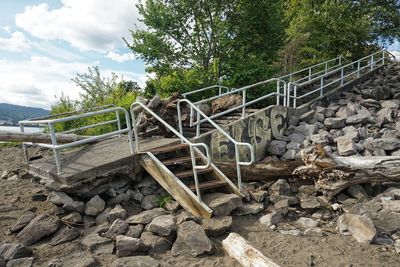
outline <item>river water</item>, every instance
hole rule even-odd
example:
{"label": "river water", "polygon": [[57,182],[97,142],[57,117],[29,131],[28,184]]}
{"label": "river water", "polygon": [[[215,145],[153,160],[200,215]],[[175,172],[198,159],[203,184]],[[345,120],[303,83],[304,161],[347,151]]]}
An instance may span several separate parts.
{"label": "river water", "polygon": [[[20,128],[17,126],[0,126],[0,131],[18,132],[20,132]],[[25,127],[24,130],[27,133],[33,133],[42,132],[43,130],[43,128],[35,127]]]}

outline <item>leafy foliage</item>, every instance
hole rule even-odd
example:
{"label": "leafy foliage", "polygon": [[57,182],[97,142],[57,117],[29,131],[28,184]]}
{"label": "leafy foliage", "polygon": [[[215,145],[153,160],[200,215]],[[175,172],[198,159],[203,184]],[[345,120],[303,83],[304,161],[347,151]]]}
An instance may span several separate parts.
{"label": "leafy foliage", "polygon": [[[88,67],[88,73],[78,74],[72,79],[84,92],[80,94],[81,100],[74,101],[63,95],[59,99],[58,103],[52,106],[51,111],[52,114],[59,114],[81,110],[86,110],[97,107],[113,104],[129,110],[130,106],[135,100],[139,92],[140,88],[136,82],[121,80],[116,74],[112,73],[110,78],[103,78],[98,67]],[[99,122],[112,120],[116,119],[116,115],[112,113],[105,113],[107,114],[97,115],[92,117],[60,123],[56,125],[56,131],[63,131],[80,127],[94,124]],[[117,124],[110,124],[84,130],[78,132],[78,134],[89,135],[96,135],[106,133],[117,129]],[[123,114],[120,114],[123,128],[126,124]]]}
{"label": "leafy foliage", "polygon": [[157,197],[156,201],[158,205],[162,208],[165,208],[168,203],[174,200],[173,199],[170,195],[165,194],[167,195],[162,195]]}

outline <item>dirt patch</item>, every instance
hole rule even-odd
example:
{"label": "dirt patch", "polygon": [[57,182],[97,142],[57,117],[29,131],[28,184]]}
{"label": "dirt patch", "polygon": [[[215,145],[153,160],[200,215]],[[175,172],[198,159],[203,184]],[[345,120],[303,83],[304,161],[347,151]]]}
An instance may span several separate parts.
{"label": "dirt patch", "polygon": [[[371,245],[358,243],[350,236],[339,235],[334,228],[324,229],[324,236],[298,236],[284,235],[257,222],[261,215],[246,217],[235,217],[232,231],[242,235],[252,245],[258,249],[265,255],[283,266],[400,266],[400,255],[396,253],[393,247],[381,245]],[[12,181],[8,180],[0,180],[0,240],[17,242],[15,235],[9,233],[9,229],[24,212],[28,210],[34,211],[38,214],[51,213],[52,205],[46,201],[32,201],[32,196],[36,194],[48,194],[47,190],[41,185],[33,182],[29,179]],[[103,266],[110,266],[111,262],[117,259],[116,255],[99,256],[90,254],[78,240],[55,246],[48,245],[48,238],[32,246],[35,258],[34,266],[48,266],[49,262],[63,263],[72,258],[83,258],[92,256],[99,260]],[[170,252],[154,257],[161,261],[161,266],[200,266],[225,266],[236,267],[240,265],[226,254],[222,249],[221,242],[227,235],[211,239],[215,247],[215,253],[211,255],[204,255],[196,258],[184,256],[173,257]],[[21,148],[3,148],[0,152],[0,171],[5,169],[18,168],[23,164]]]}

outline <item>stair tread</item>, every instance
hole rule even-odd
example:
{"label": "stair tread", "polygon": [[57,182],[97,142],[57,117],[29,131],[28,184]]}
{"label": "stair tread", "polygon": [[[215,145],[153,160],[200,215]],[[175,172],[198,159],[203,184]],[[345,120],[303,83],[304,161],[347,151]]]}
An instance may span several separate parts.
{"label": "stair tread", "polygon": [[160,147],[153,149],[150,150],[148,151],[154,154],[159,154],[171,152],[178,150],[182,150],[187,148],[190,147],[186,144],[178,144],[174,145],[162,147]]}
{"label": "stair tread", "polygon": [[[227,183],[225,181],[215,180],[210,180],[205,182],[199,183],[199,188],[202,190],[210,189],[215,188],[221,187],[226,185]],[[190,190],[195,191],[196,189],[196,188],[195,184],[191,185],[189,187]]]}
{"label": "stair tread", "polygon": [[[175,173],[175,176],[178,178],[186,178],[193,177],[193,169],[191,169],[189,170],[181,171],[177,173]],[[198,175],[210,172],[214,170],[210,167],[206,169],[197,170],[197,173]]]}
{"label": "stair tread", "polygon": [[[165,166],[169,166],[183,163],[190,162],[191,162],[192,159],[191,156],[185,156],[181,157],[177,157],[169,159],[162,161],[162,162]],[[196,159],[199,159],[199,157],[196,157]]]}

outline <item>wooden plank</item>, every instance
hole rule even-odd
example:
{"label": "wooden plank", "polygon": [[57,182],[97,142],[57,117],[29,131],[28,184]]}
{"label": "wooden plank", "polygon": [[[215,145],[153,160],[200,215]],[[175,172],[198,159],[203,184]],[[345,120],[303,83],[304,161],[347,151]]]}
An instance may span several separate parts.
{"label": "wooden plank", "polygon": [[[192,161],[191,156],[183,156],[185,157],[180,157],[164,160],[162,162],[165,166],[169,166],[176,165],[184,163],[188,163]],[[199,159],[199,157],[196,157],[196,159]]]}
{"label": "wooden plank", "polygon": [[144,153],[139,155],[139,162],[156,181],[186,210],[194,215],[198,217],[206,218],[210,218],[212,215],[212,210],[203,202],[198,200],[197,196],[185,185],[153,155],[150,153]]}
{"label": "wooden plank", "polygon": [[265,256],[258,250],[246,242],[244,238],[239,235],[235,233],[230,233],[227,238],[222,241],[222,245],[224,249],[230,256],[234,258],[244,267],[280,267],[280,266]]}
{"label": "wooden plank", "polygon": [[[182,179],[186,178],[193,177],[193,169],[189,169],[191,170],[187,170],[176,173],[175,174],[176,177]],[[198,175],[212,172],[214,170],[211,168],[206,168],[208,169],[203,169],[197,170],[197,173]]]}
{"label": "wooden plank", "polygon": [[148,151],[155,155],[171,152],[180,150],[187,149],[189,146],[186,144],[175,144],[177,145],[173,145],[162,147],[156,148]]}
{"label": "wooden plank", "polygon": [[[225,186],[227,186],[227,183],[223,181],[216,180],[213,180],[209,181],[203,182],[199,184],[199,188],[202,190],[205,190],[210,189],[217,188]],[[190,190],[195,191],[196,189],[195,184],[191,185],[189,187]]]}

